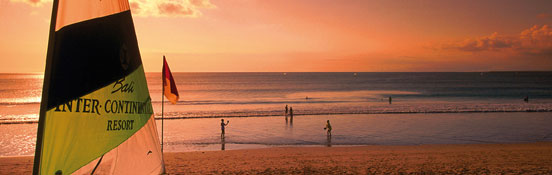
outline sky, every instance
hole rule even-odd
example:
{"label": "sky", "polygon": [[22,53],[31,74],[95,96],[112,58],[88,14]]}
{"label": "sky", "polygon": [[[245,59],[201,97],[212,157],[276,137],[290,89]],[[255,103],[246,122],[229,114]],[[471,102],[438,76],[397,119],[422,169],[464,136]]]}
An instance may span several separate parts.
{"label": "sky", "polygon": [[[397,0],[393,1],[351,0],[130,0],[136,33],[143,62],[146,72],[161,72],[162,58],[164,54],[173,72],[408,72],[552,71],[552,1],[546,0]],[[0,72],[9,73],[40,72],[44,71],[52,4],[52,0],[0,0]]]}

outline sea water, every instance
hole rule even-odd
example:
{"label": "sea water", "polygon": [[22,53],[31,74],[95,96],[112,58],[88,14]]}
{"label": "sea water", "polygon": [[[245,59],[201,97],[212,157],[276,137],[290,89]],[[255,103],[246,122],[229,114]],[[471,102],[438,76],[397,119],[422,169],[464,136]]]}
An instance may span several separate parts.
{"label": "sea water", "polygon": [[[166,103],[164,117],[168,119],[165,137],[168,150],[180,151],[184,150],[219,149],[221,141],[216,139],[220,131],[219,118],[231,118],[232,124],[229,132],[235,132],[224,141],[228,149],[252,146],[256,147],[280,145],[323,145],[325,141],[305,139],[323,137],[320,130],[327,118],[338,121],[361,125],[372,120],[382,120],[392,122],[413,122],[421,116],[428,121],[437,121],[443,119],[447,121],[464,120],[480,117],[488,120],[490,115],[496,117],[484,123],[510,116],[517,120],[508,120],[512,126],[522,125],[517,121],[529,116],[537,117],[541,123],[526,123],[519,127],[538,128],[535,124],[552,124],[548,119],[552,110],[552,72],[502,72],[440,73],[308,73],[173,73],[180,95],[180,101],[174,105]],[[31,154],[34,146],[43,79],[41,74],[0,74],[0,122],[2,155],[20,155]],[[472,124],[466,125],[467,129],[457,128],[442,136],[446,139],[436,139],[428,136],[411,138],[401,137],[391,140],[390,134],[385,136],[381,133],[354,132],[350,130],[336,129],[336,136],[331,139],[331,145],[366,144],[413,144],[436,143],[458,143],[458,139],[454,139],[471,130],[469,126],[479,126]],[[146,73],[156,118],[161,117],[161,80],[160,73]],[[482,142],[499,142],[538,141],[537,137],[522,136],[512,139],[501,137],[488,137]],[[280,126],[282,119],[285,105],[292,107],[297,117],[293,125]],[[421,128],[417,125],[397,125],[390,129],[404,127],[403,130],[430,130],[442,125],[432,125]],[[178,130],[189,122],[206,127],[187,131],[171,133]],[[549,130],[530,130],[541,135],[546,135]],[[251,131],[236,132],[236,128],[252,128]],[[269,137],[286,132],[292,133],[275,137]],[[374,128],[372,124],[358,128]],[[366,139],[366,137],[383,138],[387,139]],[[495,128],[498,134],[505,131]],[[311,124],[316,126],[300,126],[304,124]],[[285,127],[294,129],[281,131]],[[256,134],[254,138],[246,133]],[[193,141],[187,138],[200,138]],[[528,102],[523,101],[528,96]],[[470,138],[464,140],[479,140]],[[204,133],[207,129],[212,132]],[[473,143],[465,141],[459,143]]]}
{"label": "sea water", "polygon": [[[223,118],[230,123],[226,129],[225,137],[221,140],[220,118],[197,118],[164,120],[164,152],[203,151],[228,150],[250,148],[279,147],[288,146],[322,146],[327,147],[359,145],[408,145],[431,144],[469,144],[492,143],[520,143],[552,141],[552,112],[494,112],[492,113],[424,113],[402,114],[351,114],[329,115],[300,115],[286,121],[284,116],[252,117],[245,117]],[[0,125],[0,156],[33,155],[36,138],[36,124],[12,124],[8,125]],[[326,120],[330,120],[333,129],[331,137],[327,137],[325,128]],[[161,137],[161,121],[157,120],[158,133]]]}
{"label": "sea water", "polygon": [[[229,122],[224,139],[220,139],[220,119],[210,119],[165,120],[165,135],[164,142],[166,151],[188,151],[236,149],[256,147],[293,146],[329,146],[362,145],[408,145],[431,144],[468,144],[491,143],[524,143],[529,142],[552,141],[552,112],[532,113],[523,112],[507,113],[500,113],[467,113],[393,114],[360,114],[295,116],[293,120],[282,117],[259,117],[225,118]],[[327,120],[330,120],[332,127],[331,137],[329,137],[324,129]]]}

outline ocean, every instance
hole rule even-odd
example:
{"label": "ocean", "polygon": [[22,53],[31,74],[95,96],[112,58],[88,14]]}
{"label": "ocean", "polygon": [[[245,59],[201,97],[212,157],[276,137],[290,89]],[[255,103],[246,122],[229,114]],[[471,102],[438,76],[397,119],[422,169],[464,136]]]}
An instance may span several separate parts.
{"label": "ocean", "polygon": [[[220,126],[220,117],[231,121],[228,136],[224,144],[224,149],[237,149],[247,147],[265,147],[287,145],[322,145],[417,144],[494,143],[537,141],[551,141],[549,135],[552,131],[549,127],[552,122],[552,72],[473,72],[451,73],[375,73],[365,72],[323,73],[276,72],[272,73],[173,73],[180,95],[180,101],[174,105],[167,102],[164,108],[166,121],[165,140],[168,151],[219,150],[222,146],[217,134]],[[1,156],[33,154],[43,78],[41,74],[0,74],[0,130]],[[161,118],[161,73],[146,73],[156,117]],[[334,122],[336,135],[329,141],[320,130],[328,119]],[[296,119],[292,125],[284,122],[283,116],[286,105],[293,108]],[[503,128],[524,129],[524,133],[509,137],[494,137],[516,131]],[[383,123],[400,123],[389,127],[372,130],[376,121]],[[437,124],[433,125],[419,125],[423,121]],[[491,124],[484,127],[481,123]],[[463,137],[467,133],[474,134]],[[528,102],[523,101],[527,96]]]}

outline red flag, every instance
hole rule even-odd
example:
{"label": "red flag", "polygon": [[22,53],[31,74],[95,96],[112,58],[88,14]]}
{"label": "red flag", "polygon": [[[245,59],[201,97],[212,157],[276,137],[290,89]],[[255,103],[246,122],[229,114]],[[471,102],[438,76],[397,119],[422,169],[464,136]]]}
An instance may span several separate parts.
{"label": "red flag", "polygon": [[166,61],[165,56],[163,56],[163,65],[162,76],[164,92],[165,97],[173,104],[176,104],[177,100],[178,102],[179,96],[178,91],[173,77],[169,67]]}

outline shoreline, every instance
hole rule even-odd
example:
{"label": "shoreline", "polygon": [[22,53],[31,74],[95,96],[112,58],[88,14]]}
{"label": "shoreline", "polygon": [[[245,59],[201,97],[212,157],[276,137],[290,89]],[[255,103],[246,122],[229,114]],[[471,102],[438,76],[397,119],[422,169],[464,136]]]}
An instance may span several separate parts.
{"label": "shoreline", "polygon": [[[483,113],[461,114],[393,114],[365,115],[367,114],[341,115],[297,116],[293,122],[286,122],[283,117],[252,117],[228,119],[231,123],[224,142],[220,140],[220,119],[213,118],[209,119],[174,120],[168,120],[164,122],[165,152],[185,152],[215,150],[235,150],[274,147],[298,147],[312,145],[316,146],[361,145],[408,145],[431,144],[480,144],[552,142],[552,129],[548,126],[552,121],[549,113]],[[21,124],[19,125],[0,125],[0,140],[5,140],[0,151],[0,156],[33,155],[36,132],[36,124]],[[334,138],[328,139],[323,128],[328,120],[332,121],[333,133]],[[161,126],[161,121],[157,121],[157,126]],[[158,127],[159,136],[162,132]]]}
{"label": "shoreline", "polygon": [[[519,174],[552,174],[552,142],[535,142],[533,143],[484,144],[438,144],[416,145],[380,145],[329,147],[279,147],[218,151],[172,152],[164,153],[167,173],[172,174],[319,174],[333,174],[400,173],[417,173],[492,174],[510,173]],[[0,157],[0,174],[31,174],[34,156],[12,156],[10,157]]]}

